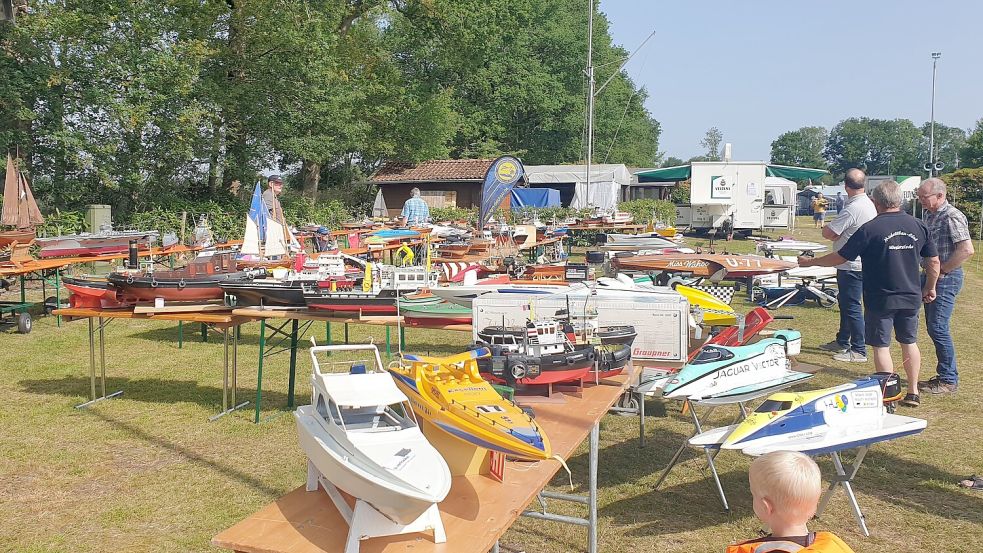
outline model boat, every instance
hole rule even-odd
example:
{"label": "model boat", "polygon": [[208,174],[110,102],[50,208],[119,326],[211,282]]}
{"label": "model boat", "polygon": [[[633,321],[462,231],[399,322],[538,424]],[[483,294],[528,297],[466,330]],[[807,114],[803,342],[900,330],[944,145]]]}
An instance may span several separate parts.
{"label": "model boat", "polygon": [[489,350],[482,348],[447,358],[432,358],[410,355],[403,355],[404,364],[389,369],[399,387],[408,397],[416,415],[458,439],[481,448],[497,451],[514,458],[526,460],[543,460],[552,457],[551,447],[547,437],[534,420],[518,406],[499,395],[492,386],[481,377],[478,371],[477,359],[490,355]]}
{"label": "model boat", "polygon": [[[113,231],[110,226],[104,226],[99,232],[68,235],[40,238],[36,239],[36,244],[40,246],[39,256],[43,258],[54,257],[108,255],[127,252],[130,242],[135,242],[139,250],[150,250],[159,237],[158,231]],[[177,238],[169,234],[161,246],[168,247],[177,243]]]}
{"label": "model boat", "polygon": [[760,396],[771,391],[784,388],[812,377],[814,375],[790,370],[788,356],[798,354],[801,344],[801,336],[796,330],[777,331],[774,338],[768,338],[745,346],[733,346],[707,345],[674,376],[664,386],[663,395],[668,398],[681,398],[708,403],[713,402],[731,403]]}
{"label": "model boat", "polygon": [[829,246],[814,242],[789,239],[783,239],[775,241],[762,240],[757,243],[756,250],[768,257],[772,257],[783,252],[790,252],[802,255],[802,254],[823,252],[827,250]]}
{"label": "model boat", "polygon": [[415,326],[469,325],[472,321],[472,309],[437,299],[438,301],[414,302],[399,298],[399,311],[407,325]]}
{"label": "model boat", "polygon": [[577,381],[585,378],[594,365],[595,355],[593,346],[585,344],[575,346],[569,341],[559,321],[550,319],[539,321],[527,321],[526,327],[512,327],[492,326],[478,331],[479,341],[472,347],[476,349],[489,348],[492,356],[478,360],[479,371],[487,380],[512,386],[521,385],[541,385]]}
{"label": "model boat", "polygon": [[820,390],[796,393],[788,392],[773,394],[740,424],[715,429],[696,436],[689,442],[694,445],[708,445],[719,444],[726,449],[738,449],[752,455],[758,455],[777,450],[789,450],[814,455],[856,447],[918,433],[925,429],[927,424],[925,420],[888,413],[883,403],[882,378],[866,377],[847,384]]}
{"label": "model boat", "polygon": [[[364,501],[396,523],[406,525],[413,522],[446,497],[451,485],[451,476],[446,462],[421,432],[407,398],[383,369],[378,351],[373,345],[326,346],[310,348],[313,364],[311,405],[301,406],[294,412],[300,446],[321,477],[358,500]],[[354,362],[347,373],[321,373],[316,353],[340,351],[373,352],[374,371],[369,372],[363,362]]]}
{"label": "model boat", "polygon": [[612,261],[612,266],[619,271],[638,271],[642,272],[653,271],[682,272],[716,281],[726,278],[733,279],[745,278],[786,271],[797,266],[796,263],[754,255],[710,254],[688,254],[672,253],[674,254],[652,255],[616,256]]}
{"label": "model boat", "polygon": [[0,212],[0,225],[14,227],[6,231],[0,230],[0,250],[15,243],[22,244],[29,244],[35,237],[35,226],[42,225],[44,221],[26,177],[18,168],[14,159],[8,152],[3,196],[3,206]]}
{"label": "model boat", "polygon": [[351,288],[361,276],[365,261],[337,252],[323,252],[315,259],[306,259],[299,254],[295,262],[300,262],[300,270],[290,270],[282,279],[264,277],[247,280],[236,280],[219,283],[225,295],[226,303],[231,306],[263,306],[302,307],[306,305],[304,297],[304,287],[320,283],[330,289],[333,285],[337,289]]}
{"label": "model boat", "polygon": [[658,232],[650,232],[652,233],[632,234],[627,234],[607,233],[598,235],[598,245],[603,249],[610,251],[628,251],[642,249],[672,249],[679,248],[678,244]]}
{"label": "model boat", "polygon": [[222,282],[247,280],[257,273],[238,270],[232,250],[220,251],[202,251],[191,263],[181,269],[161,271],[148,271],[136,269],[124,269],[110,274],[107,279],[119,292],[118,296],[122,301],[139,302],[153,302],[157,297],[169,301],[203,301],[221,299],[224,293],[221,287]]}
{"label": "model boat", "polygon": [[393,315],[397,313],[396,302],[399,297],[405,294],[436,286],[438,278],[438,273],[421,266],[397,267],[389,265],[366,263],[361,285],[346,282],[344,286],[332,286],[331,283],[318,282],[316,286],[304,285],[304,298],[308,308],[323,311],[357,313],[367,313],[375,315]]}
{"label": "model boat", "polygon": [[290,230],[278,201],[274,201],[272,213],[263,200],[261,188],[258,182],[254,188],[249,211],[247,215],[243,242],[236,260],[239,266],[258,268],[290,267],[293,261],[290,251],[301,251],[300,247]]}
{"label": "model boat", "polygon": [[119,298],[118,290],[109,281],[106,277],[92,276],[84,276],[72,277],[66,276],[62,278],[62,283],[71,293],[69,297],[69,305],[74,308],[87,308],[108,309],[126,307],[132,303],[123,301]]}

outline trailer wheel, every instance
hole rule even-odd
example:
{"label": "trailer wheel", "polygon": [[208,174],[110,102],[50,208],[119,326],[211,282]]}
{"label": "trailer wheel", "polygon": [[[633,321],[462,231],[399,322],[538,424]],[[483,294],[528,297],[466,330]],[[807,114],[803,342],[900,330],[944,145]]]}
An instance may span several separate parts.
{"label": "trailer wheel", "polygon": [[17,315],[17,331],[22,334],[26,334],[30,333],[32,328],[33,322],[30,314],[26,312],[23,312]]}
{"label": "trailer wheel", "polygon": [[[616,404],[620,408],[633,410],[637,412],[639,409],[639,403],[635,394],[630,392],[624,392]],[[630,416],[630,413],[621,412],[620,415],[626,416]]]}

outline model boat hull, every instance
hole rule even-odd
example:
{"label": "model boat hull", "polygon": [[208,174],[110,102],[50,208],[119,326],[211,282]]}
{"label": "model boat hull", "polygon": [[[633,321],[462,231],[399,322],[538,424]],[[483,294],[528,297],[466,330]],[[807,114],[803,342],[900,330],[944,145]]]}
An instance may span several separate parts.
{"label": "model boat hull", "polygon": [[721,278],[744,278],[786,271],[797,266],[797,264],[776,259],[750,255],[700,254],[666,254],[664,255],[644,255],[616,257],[612,260],[612,265],[619,271],[660,271],[689,273],[695,276]]}
{"label": "model boat hull", "polygon": [[108,278],[109,282],[119,290],[119,296],[127,301],[146,302],[153,302],[157,297],[169,301],[200,301],[221,299],[224,293],[220,283],[230,281],[239,281],[248,279],[248,272],[234,272],[183,278],[159,278],[143,276],[135,277],[124,274],[111,274]]}
{"label": "model boat hull", "polygon": [[224,293],[228,306],[263,306],[302,307],[306,305],[304,297],[303,282],[299,280],[285,281],[264,280],[223,282],[220,286]]}
{"label": "model boat hull", "polygon": [[377,315],[393,315],[397,314],[396,303],[397,298],[395,291],[385,290],[376,295],[356,292],[346,293],[342,292],[326,293],[305,293],[304,299],[308,308],[320,311],[351,313],[367,313]]}
{"label": "model boat hull", "polygon": [[22,244],[28,243],[35,239],[35,232],[32,230],[12,230],[8,231],[0,231],[0,248],[6,247],[15,242]]}
{"label": "model boat hull", "polygon": [[459,305],[442,302],[433,302],[421,304],[406,304],[404,299],[400,299],[400,312],[407,324],[414,326],[425,326],[470,324],[472,320],[472,311]]}
{"label": "model boat hull", "polygon": [[[345,451],[317,421],[318,413],[313,405],[299,407],[294,413],[300,446],[314,465],[331,483],[352,496],[368,503],[381,513],[400,524],[408,524],[416,519],[428,509],[446,496],[447,489],[438,489],[429,494],[421,493],[423,485],[413,486],[405,484],[394,478],[382,480],[368,467],[360,466],[354,456]],[[420,439],[426,441],[421,433]],[[434,455],[439,456],[434,450]]]}
{"label": "model boat hull", "polygon": [[62,284],[72,293],[69,297],[69,305],[74,308],[117,308],[125,306],[129,303],[119,300],[118,291],[108,280],[100,278],[88,278],[62,277]]}
{"label": "model boat hull", "polygon": [[118,254],[127,252],[130,240],[136,240],[138,249],[145,250],[149,249],[158,236],[157,232],[111,232],[113,233],[72,235],[35,239],[41,249],[39,253],[40,258]]}
{"label": "model boat hull", "polygon": [[478,363],[479,371],[486,380],[513,385],[534,386],[576,381],[585,379],[594,365],[594,352],[592,346],[577,347],[574,351],[538,356],[502,353],[496,355],[494,348],[492,357],[480,359]]}
{"label": "model boat hull", "polygon": [[597,364],[597,374],[598,378],[609,378],[621,374],[624,370],[631,358],[631,349],[630,344],[619,344],[603,345],[594,347]]}

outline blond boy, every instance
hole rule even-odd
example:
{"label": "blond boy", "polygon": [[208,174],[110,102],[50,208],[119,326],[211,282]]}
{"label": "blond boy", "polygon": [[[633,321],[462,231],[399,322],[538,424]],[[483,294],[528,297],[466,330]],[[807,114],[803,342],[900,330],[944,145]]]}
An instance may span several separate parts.
{"label": "blond boy", "polygon": [[821,476],[819,468],[811,458],[799,452],[779,451],[766,454],[754,460],[748,472],[755,514],[772,533],[768,536],[729,546],[726,553],[765,553],[774,552],[805,553],[810,552],[853,553],[852,549],[836,536],[828,532],[809,533],[806,522],[815,515],[821,492]]}

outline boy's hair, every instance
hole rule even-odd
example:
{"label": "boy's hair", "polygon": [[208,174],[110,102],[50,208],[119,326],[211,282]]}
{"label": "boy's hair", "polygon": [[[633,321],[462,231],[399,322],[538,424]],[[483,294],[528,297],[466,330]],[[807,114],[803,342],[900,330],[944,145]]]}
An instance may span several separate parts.
{"label": "boy's hair", "polygon": [[786,451],[777,451],[760,456],[753,461],[749,470],[749,481],[752,492],[757,496],[767,498],[773,505],[775,509],[784,512],[787,519],[806,521],[811,518],[815,513],[821,493],[821,474],[818,465],[809,457],[801,453]]}

